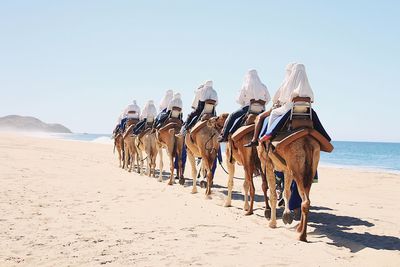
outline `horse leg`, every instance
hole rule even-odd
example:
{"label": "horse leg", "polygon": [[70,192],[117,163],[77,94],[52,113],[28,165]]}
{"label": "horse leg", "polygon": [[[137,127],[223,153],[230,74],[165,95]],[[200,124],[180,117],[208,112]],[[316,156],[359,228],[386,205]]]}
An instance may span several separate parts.
{"label": "horse leg", "polygon": [[309,195],[311,187],[311,183],[309,187],[305,188],[302,181],[296,181],[299,193],[302,199],[301,210],[302,211],[301,216],[301,220],[299,225],[297,229],[298,232],[300,232],[299,240],[305,242],[307,242],[307,229],[308,217],[310,206],[310,202]]}
{"label": "horse leg", "polygon": [[153,178],[157,177],[156,176],[156,163],[158,151],[158,147],[155,145],[154,144],[152,151],[152,155],[153,171]]}
{"label": "horse leg", "polygon": [[128,172],[132,172],[133,167],[134,169],[135,157],[134,159],[134,154],[131,147],[128,150],[128,155],[130,156],[131,164],[129,166]]}
{"label": "horse leg", "polygon": [[124,169],[127,170],[129,165],[129,149],[126,145],[124,151],[125,156],[124,163]]}
{"label": "horse leg", "polygon": [[122,167],[122,163],[121,156],[122,158],[121,152],[121,148],[119,143],[118,145],[116,141],[116,146],[118,154],[119,164],[120,169]]}
{"label": "horse leg", "polygon": [[276,185],[276,181],[275,176],[273,170],[273,164],[270,158],[268,157],[267,156],[266,163],[266,173],[268,184],[270,194],[271,210],[271,219],[269,223],[269,227],[272,228],[276,228],[277,223],[276,220],[276,212],[277,200]]}
{"label": "horse leg", "polygon": [[253,167],[252,163],[248,163],[251,165],[247,165],[247,167],[245,171],[245,178],[248,182],[250,190],[250,206],[246,214],[244,215],[248,216],[253,214],[253,210],[255,193],[255,189],[252,176],[254,171],[252,165]]}
{"label": "horse leg", "polygon": [[291,224],[293,220],[293,218],[289,208],[289,201],[291,196],[291,192],[290,187],[293,180],[293,176],[286,171],[284,173],[284,188],[283,195],[285,206],[283,214],[282,219],[285,224]]}
{"label": "horse leg", "polygon": [[271,208],[269,205],[268,197],[267,193],[268,187],[266,173],[265,164],[261,163],[261,171],[262,185],[263,195],[264,193],[265,209],[264,216],[269,220],[271,217]]}
{"label": "horse leg", "polygon": [[156,158],[157,152],[155,151],[153,151],[151,157],[151,163],[152,177],[155,178],[156,174],[155,175],[156,163]]}
{"label": "horse leg", "polygon": [[140,150],[138,146],[136,151],[138,159],[137,162],[138,173],[141,175],[143,175],[143,154],[141,150]]}
{"label": "horse leg", "polygon": [[160,174],[159,172],[159,177],[158,181],[161,182],[163,181],[163,175],[162,177],[163,171],[163,150],[161,146],[160,145],[158,153],[159,157],[159,168]]}
{"label": "horse leg", "polygon": [[178,178],[181,179],[179,180],[184,179],[183,168],[183,164],[182,155],[180,155],[180,157],[178,153]]}
{"label": "horse leg", "polygon": [[214,161],[214,159],[210,159],[208,160],[204,160],[205,166],[204,166],[206,171],[207,183],[205,195],[206,195],[206,199],[211,199],[211,189],[213,181],[213,176],[212,169]]}
{"label": "horse leg", "polygon": [[188,161],[190,162],[191,168],[191,172],[193,181],[193,185],[192,192],[190,193],[194,194],[198,192],[197,187],[197,174],[195,158],[189,148],[187,151],[187,155]]}
{"label": "horse leg", "polygon": [[228,186],[227,184],[228,190],[228,195],[224,205],[224,207],[230,207],[231,205],[232,196],[232,192],[234,184],[233,178],[235,171],[235,161],[231,162],[228,160],[227,159],[228,175]]}
{"label": "horse leg", "polygon": [[244,211],[248,211],[249,209],[248,194],[249,196],[249,184],[247,180],[245,179],[243,184],[244,192]]}
{"label": "horse leg", "polygon": [[173,151],[171,151],[167,154],[169,154],[170,166],[170,179],[168,185],[173,185],[175,183],[174,174],[174,158]]}

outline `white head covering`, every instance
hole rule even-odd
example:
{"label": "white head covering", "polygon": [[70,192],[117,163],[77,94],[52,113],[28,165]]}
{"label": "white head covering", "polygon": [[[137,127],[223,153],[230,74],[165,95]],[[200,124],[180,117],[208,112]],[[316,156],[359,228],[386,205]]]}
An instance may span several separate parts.
{"label": "white head covering", "polygon": [[201,84],[196,90],[194,93],[195,93],[195,95],[192,103],[192,107],[193,109],[197,109],[198,103],[200,99],[200,95],[203,88],[204,88],[204,84]]}
{"label": "white head covering", "polygon": [[249,106],[252,99],[257,100],[262,100],[266,102],[267,104],[270,100],[270,95],[267,88],[261,81],[258,75],[256,70],[252,69],[247,72],[239,95],[236,102],[243,106]]}
{"label": "white head covering", "polygon": [[167,90],[166,93],[163,98],[160,102],[159,106],[159,110],[161,111],[167,108],[170,101],[172,100],[173,96],[173,90]]}
{"label": "white head covering", "polygon": [[[133,104],[128,105],[126,109],[125,110],[126,117],[131,118],[139,118],[140,114],[140,108],[137,104],[136,100],[135,100],[131,103]],[[127,114],[130,112],[136,112],[133,114]]]}
{"label": "white head covering", "polygon": [[289,78],[293,68],[297,63],[293,62],[288,64],[285,69],[285,76],[283,81],[278,89],[275,94],[273,98],[273,103],[275,106],[279,100],[279,99],[282,89],[286,84]]}
{"label": "white head covering", "polygon": [[216,101],[216,106],[218,103],[218,97],[217,93],[213,88],[213,82],[211,81],[206,81],[206,82],[204,85],[204,86],[200,92],[200,95],[199,100],[201,101],[212,100]]}
{"label": "white head covering", "polygon": [[146,104],[141,114],[141,119],[145,119],[150,117],[154,117],[153,118],[157,116],[157,111],[153,100],[149,100]]}
{"label": "white head covering", "polygon": [[213,87],[213,81],[209,80],[208,80],[206,82],[205,80],[204,86],[207,87]]}
{"label": "white head covering", "polygon": [[179,93],[175,93],[173,98],[170,102],[168,106],[168,110],[172,110],[173,107],[178,107],[182,109],[183,105],[181,97],[181,94]]}
{"label": "white head covering", "polygon": [[280,103],[286,103],[291,102],[293,98],[298,96],[303,97],[310,97],[312,102],[314,101],[314,97],[312,89],[310,85],[306,73],[304,64],[295,64],[292,70],[292,72],[286,84],[282,89],[279,99]]}

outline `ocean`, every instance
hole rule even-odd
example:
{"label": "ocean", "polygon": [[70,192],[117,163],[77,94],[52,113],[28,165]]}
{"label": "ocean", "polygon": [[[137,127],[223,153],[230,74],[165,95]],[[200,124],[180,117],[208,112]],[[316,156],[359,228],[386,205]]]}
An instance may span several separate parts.
{"label": "ocean", "polygon": [[[334,141],[333,144],[335,148],[332,153],[321,153],[320,165],[345,168],[356,168],[368,170],[377,170],[396,173],[400,173],[400,143],[367,142]],[[72,140],[84,141],[108,144],[112,144],[113,142],[110,135],[104,134],[54,134],[51,136],[58,138]]]}
{"label": "ocean", "polygon": [[400,173],[400,143],[367,142],[336,141],[334,141],[333,144],[335,148],[332,153],[321,153],[321,164],[344,167],[362,168],[374,170],[378,169],[390,172]]}

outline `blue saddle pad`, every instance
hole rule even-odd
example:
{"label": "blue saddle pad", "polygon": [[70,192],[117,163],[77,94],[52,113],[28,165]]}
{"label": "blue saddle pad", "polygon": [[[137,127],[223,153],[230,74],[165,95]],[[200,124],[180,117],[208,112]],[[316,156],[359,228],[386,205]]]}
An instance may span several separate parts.
{"label": "blue saddle pad", "polygon": [[263,127],[261,132],[259,138],[261,138],[267,135],[273,135],[282,128],[285,124],[291,113],[291,110],[289,110],[283,115],[275,119],[275,121],[271,124],[273,125],[268,125],[269,119],[269,117],[267,117],[264,121]]}

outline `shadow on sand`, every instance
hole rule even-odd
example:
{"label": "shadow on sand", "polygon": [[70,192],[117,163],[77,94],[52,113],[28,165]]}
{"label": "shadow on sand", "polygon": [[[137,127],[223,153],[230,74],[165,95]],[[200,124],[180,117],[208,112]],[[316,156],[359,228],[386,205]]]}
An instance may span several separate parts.
{"label": "shadow on sand", "polygon": [[[336,215],[332,213],[333,209],[326,207],[316,206],[311,208],[309,219],[309,225],[316,229],[312,232],[308,234],[313,235],[318,235],[320,239],[325,236],[333,241],[327,244],[347,248],[352,252],[357,252],[365,248],[370,248],[380,250],[395,250],[400,251],[400,238],[393,236],[384,236],[371,234],[367,232],[361,233],[351,233],[350,231],[355,227],[363,226],[369,228],[375,226],[373,223],[359,218],[348,216]],[[240,193],[236,191],[232,191],[232,198],[236,200],[243,200],[244,196]],[[255,194],[255,202],[264,202],[264,196]],[[279,208],[277,211],[277,217],[281,217],[283,213],[283,208]],[[223,194],[227,195],[227,190],[220,190]],[[215,188],[227,188],[222,186],[215,186]]]}
{"label": "shadow on sand", "polygon": [[[400,238],[393,236],[384,236],[371,234],[366,232],[362,233],[354,233],[350,232],[353,227],[364,226],[369,228],[375,226],[373,223],[355,217],[336,215],[326,212],[310,212],[309,225],[316,229],[310,235],[320,235],[321,237],[325,236],[333,241],[328,244],[340,247],[345,247],[351,250],[351,252],[357,252],[365,248],[369,248],[381,250],[395,250],[400,251]],[[310,209],[313,211],[329,209],[321,207],[315,207]]]}
{"label": "shadow on sand", "polygon": [[[370,248],[380,250],[395,250],[400,251],[400,238],[393,236],[387,236],[371,234],[367,232],[361,233],[355,233],[349,232],[355,227],[365,227],[370,228],[375,226],[373,223],[359,218],[348,216],[336,215],[332,213],[333,209],[327,207],[315,206],[311,208],[308,225],[316,229],[308,234],[310,234],[317,238],[327,237],[332,241],[327,244],[339,247],[344,247],[355,253],[365,248]],[[232,199],[237,200],[243,200],[244,195],[237,191],[232,191]],[[218,191],[227,196],[227,187],[215,184],[213,186],[214,189],[221,189]],[[264,196],[255,194],[255,202],[264,203]],[[186,182],[185,186],[193,186],[193,180],[186,178]],[[281,217],[283,213],[283,208],[279,208],[277,211],[277,216]],[[168,172],[163,172],[164,179],[170,176]]]}

